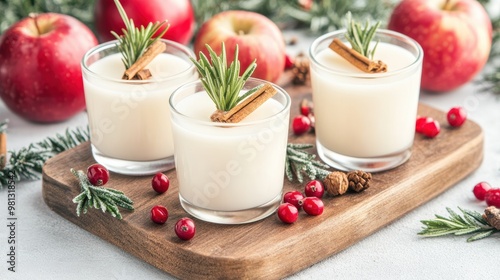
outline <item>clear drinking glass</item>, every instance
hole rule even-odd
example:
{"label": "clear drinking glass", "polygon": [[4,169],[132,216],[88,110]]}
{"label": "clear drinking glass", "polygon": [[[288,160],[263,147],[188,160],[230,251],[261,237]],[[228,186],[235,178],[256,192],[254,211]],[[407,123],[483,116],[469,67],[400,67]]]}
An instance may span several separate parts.
{"label": "clear drinking glass", "polygon": [[146,175],[174,168],[174,151],[171,128],[168,100],[173,90],[185,83],[196,80],[198,76],[195,68],[189,58],[194,56],[193,52],[188,48],[180,44],[166,40],[162,40],[167,46],[166,50],[155,58],[146,68],[150,70],[153,76],[147,80],[125,80],[121,79],[125,69],[121,60],[121,55],[115,41],[108,42],[95,47],[87,52],[82,61],[83,80],[91,137],[92,152],[95,160],[114,172],[131,175]]}
{"label": "clear drinking glass", "polygon": [[387,170],[401,165],[410,158],[414,137],[422,68],[423,52],[419,44],[412,39],[402,34],[387,30],[378,30],[373,40],[378,42],[374,60],[381,60],[388,65],[388,72],[374,74],[361,72],[327,47],[334,38],[338,38],[348,45],[345,35],[345,30],[340,30],[318,37],[310,46],[312,94],[314,105],[316,141],[319,157],[332,167],[342,170],[352,170],[357,169],[373,172]]}
{"label": "clear drinking glass", "polygon": [[[280,204],[283,189],[290,106],[290,97],[283,89],[275,85],[277,93],[246,118],[238,123],[222,123],[210,121],[210,116],[215,110],[215,106],[206,93],[200,80],[182,86],[173,93],[170,99],[172,127],[175,146],[175,160],[177,176],[179,184],[179,195],[181,204],[186,211],[197,218],[214,223],[229,224],[248,223],[262,219],[273,213]],[[266,81],[250,78],[245,85],[243,91],[246,91]]]}

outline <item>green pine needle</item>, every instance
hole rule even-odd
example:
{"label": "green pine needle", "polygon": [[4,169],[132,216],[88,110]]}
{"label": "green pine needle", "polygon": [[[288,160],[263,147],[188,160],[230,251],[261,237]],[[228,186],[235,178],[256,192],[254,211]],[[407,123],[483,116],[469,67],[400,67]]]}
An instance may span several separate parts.
{"label": "green pine needle", "polygon": [[114,189],[93,186],[89,181],[87,176],[83,171],[71,169],[71,171],[78,180],[81,188],[81,193],[75,197],[74,197],[72,201],[77,204],[76,211],[77,216],[88,213],[88,207],[92,208],[99,209],[104,213],[109,212],[114,218],[123,219],[118,207],[120,207],[132,211],[134,210],[133,201],[122,192]]}
{"label": "green pine needle", "polygon": [[[123,57],[122,60],[126,69],[130,68],[143,54],[149,46],[150,46],[165,34],[169,28],[169,24],[166,20],[162,22],[150,23],[146,27],[142,26],[139,28],[136,27],[132,19],[129,19],[119,0],[114,0],[118,10],[126,28],[122,29],[123,35],[121,36],[111,30],[112,35],[116,37],[118,41],[117,45]],[[160,30],[160,34],[155,38],[152,38]]]}
{"label": "green pine needle", "polygon": [[238,54],[239,50],[237,44],[234,53],[234,59],[228,67],[228,63],[226,54],[225,43],[221,44],[221,54],[218,56],[212,48],[207,43],[206,47],[209,53],[210,61],[203,52],[199,52],[199,60],[191,59],[195,65],[200,75],[203,86],[218,110],[227,112],[257,89],[250,90],[241,96],[240,93],[246,81],[253,73],[257,66],[255,60],[251,63],[241,76],[239,76],[240,70],[240,63],[238,59]]}
{"label": "green pine needle", "polygon": [[450,208],[446,208],[450,216],[449,218],[444,217],[439,215],[435,215],[436,218],[432,220],[422,220],[421,223],[425,225],[419,235],[426,237],[435,237],[453,234],[454,235],[460,235],[475,234],[468,238],[466,242],[470,242],[485,238],[496,232],[500,232],[500,231],[489,225],[480,213],[458,207],[463,216],[461,216],[455,212]]}
{"label": "green pine needle", "polygon": [[370,50],[370,43],[371,43],[376,31],[380,25],[380,21],[378,21],[374,24],[371,24],[368,19],[363,26],[357,22],[352,19],[351,11],[346,14],[346,28],[347,30],[345,35],[346,39],[350,42],[352,48],[362,55],[371,59],[373,59],[374,54],[378,45],[378,41]]}
{"label": "green pine needle", "polygon": [[307,175],[310,180],[319,179],[323,180],[331,171],[326,170],[330,168],[328,165],[324,164],[319,161],[315,160],[316,156],[315,155],[302,150],[313,148],[313,144],[297,144],[287,143],[287,149],[285,167],[285,173],[289,181],[292,182],[294,181],[294,177],[297,178],[298,182],[303,183],[304,179],[304,174]]}
{"label": "green pine needle", "polygon": [[54,137],[49,137],[39,142],[34,143],[17,151],[8,151],[8,161],[4,169],[0,169],[0,188],[7,186],[10,178],[13,175],[15,181],[28,180],[34,180],[39,179],[42,172],[42,168],[46,160],[61,152],[68,150],[84,142],[89,141],[90,137],[88,129],[75,128],[77,129],[71,130],[67,129],[64,134],[58,134]]}

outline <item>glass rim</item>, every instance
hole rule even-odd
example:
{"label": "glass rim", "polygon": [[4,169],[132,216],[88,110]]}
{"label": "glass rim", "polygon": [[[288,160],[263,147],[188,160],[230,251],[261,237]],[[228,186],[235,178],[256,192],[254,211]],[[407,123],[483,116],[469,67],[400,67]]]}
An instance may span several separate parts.
{"label": "glass rim", "polygon": [[[269,83],[277,90],[277,94],[281,94],[285,99],[284,106],[277,112],[265,118],[251,121],[247,122],[229,123],[215,122],[207,120],[201,120],[191,116],[186,115],[178,111],[173,103],[176,96],[180,94],[184,90],[190,87],[196,87],[196,85],[201,85],[203,88],[202,82],[200,79],[187,83],[181,86],[174,90],[169,99],[169,103],[171,114],[174,114],[180,117],[195,123],[195,124],[210,127],[243,127],[256,125],[267,122],[272,119],[280,115],[285,113],[290,109],[291,105],[291,98],[287,92],[281,87],[271,82],[264,80],[256,78],[251,77],[246,81],[255,81],[263,83]],[[195,91],[193,94],[200,92],[200,91]]]}
{"label": "glass rim", "polygon": [[[188,68],[180,72],[170,76],[166,77],[158,78],[154,78],[147,80],[126,80],[115,78],[104,77],[93,71],[89,67],[86,62],[91,56],[99,52],[104,50],[108,50],[112,48],[116,48],[118,40],[112,40],[95,46],[87,51],[84,55],[81,61],[81,65],[85,73],[93,77],[110,82],[129,84],[147,84],[154,83],[163,82],[176,79],[194,70],[195,66],[193,63],[190,63]],[[188,57],[195,58],[194,52],[187,47],[179,43],[169,40],[161,38],[160,40],[168,45],[180,50],[185,53]],[[118,51],[115,53],[119,53]]]}
{"label": "glass rim", "polygon": [[352,78],[364,78],[369,79],[391,77],[412,70],[417,67],[419,63],[423,60],[423,50],[418,42],[406,35],[395,31],[384,29],[380,29],[376,31],[375,35],[383,35],[401,40],[413,46],[416,50],[417,54],[413,62],[404,67],[394,71],[390,71],[383,73],[353,73],[337,71],[326,66],[318,61],[314,53],[320,45],[327,39],[331,40],[335,36],[345,33],[347,29],[341,29],[323,35],[314,40],[309,49],[309,56],[311,61],[311,65],[318,66],[321,70],[335,75]]}

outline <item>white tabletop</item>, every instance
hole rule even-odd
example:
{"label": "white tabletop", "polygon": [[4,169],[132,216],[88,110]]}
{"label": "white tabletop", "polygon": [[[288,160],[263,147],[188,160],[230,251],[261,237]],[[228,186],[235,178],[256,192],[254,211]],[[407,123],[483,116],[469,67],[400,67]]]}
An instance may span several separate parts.
{"label": "white tabletop", "polygon": [[[477,85],[470,83],[453,92],[439,95],[422,92],[420,101],[445,111],[454,106],[466,107],[470,119],[476,122],[483,128],[485,136],[484,159],[479,169],[442,194],[370,236],[343,251],[324,260],[288,278],[293,279],[479,279],[499,279],[500,233],[469,244],[464,236],[452,236],[437,238],[423,238],[417,235],[421,228],[420,220],[433,218],[435,214],[447,215],[445,208],[450,207],[458,211],[457,206],[483,213],[486,203],[477,201],[472,194],[473,185],[481,181],[487,181],[496,187],[500,187],[500,96],[479,92]],[[16,273],[8,271],[9,236],[7,216],[7,193],[5,189],[0,190],[0,274],[1,279],[173,279],[173,277],[71,223],[50,210],[43,201],[41,191],[41,180],[16,182],[16,213],[17,217],[16,238]],[[8,150],[17,150],[30,144],[62,132],[67,128],[85,127],[87,123],[86,114],[82,112],[66,122],[54,124],[36,124],[24,121],[9,111],[0,100],[0,120],[10,119],[8,134]],[[293,56],[301,51],[306,52],[312,38],[300,38],[298,45],[286,47]],[[289,37],[292,33],[284,33]]]}

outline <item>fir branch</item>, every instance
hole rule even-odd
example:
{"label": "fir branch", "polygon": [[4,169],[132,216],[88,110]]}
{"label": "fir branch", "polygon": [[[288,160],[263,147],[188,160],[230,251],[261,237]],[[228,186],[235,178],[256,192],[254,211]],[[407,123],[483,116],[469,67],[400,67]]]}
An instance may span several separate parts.
{"label": "fir branch", "polygon": [[[146,49],[158,40],[166,33],[170,26],[167,21],[152,23],[151,21],[146,27],[142,26],[140,29],[136,27],[132,19],[129,19],[119,0],[114,0],[118,10],[126,28],[122,29],[123,35],[118,35],[115,31],[111,31],[112,35],[118,40],[117,46],[123,56],[122,60],[126,69],[130,68],[144,53]],[[160,32],[158,36],[154,38],[152,37],[158,32]]]}
{"label": "fir branch", "polygon": [[199,52],[199,61],[190,58],[195,65],[200,75],[203,86],[218,110],[227,111],[231,109],[257,89],[253,89],[243,95],[239,95],[246,81],[252,74],[256,68],[256,64],[255,60],[251,63],[241,76],[239,76],[240,70],[240,63],[238,59],[238,55],[239,49],[237,44],[234,53],[234,58],[228,68],[228,63],[226,53],[225,45],[222,41],[221,48],[221,54],[218,56],[212,48],[207,43],[206,47],[209,53],[210,61],[203,52]]}
{"label": "fir branch", "polygon": [[107,210],[114,218],[123,219],[118,207],[120,207],[132,211],[134,210],[133,201],[122,192],[114,189],[93,186],[89,181],[87,176],[83,171],[71,169],[70,170],[77,179],[81,188],[81,193],[75,197],[74,197],[72,201],[77,204],[76,211],[77,216],[88,213],[88,207],[100,209],[104,214]]}
{"label": "fir branch", "polygon": [[8,126],[8,124],[9,120],[7,119],[3,120],[5,121],[0,122],[0,133],[6,133]]}
{"label": "fir branch", "polygon": [[314,146],[311,144],[297,144],[287,143],[287,149],[285,167],[285,173],[289,181],[294,182],[294,175],[300,183],[303,183],[304,178],[303,174],[307,175],[310,180],[319,179],[323,179],[331,172],[326,169],[330,168],[328,165],[324,164],[319,161],[315,160],[316,156],[317,155],[309,153],[303,150],[312,148]]}
{"label": "fir branch", "polygon": [[74,147],[90,139],[88,128],[86,130],[79,128],[72,130],[67,129],[63,135],[57,133],[55,137],[49,137],[39,142],[30,144],[28,147],[24,147],[17,151],[8,151],[8,157],[9,159],[4,169],[0,170],[0,187],[4,187],[8,185],[9,178],[13,175],[15,181],[28,180],[33,180],[38,179],[42,172],[42,168],[46,160],[59,153]]}
{"label": "fir branch", "polygon": [[489,225],[479,212],[458,208],[462,212],[463,216],[461,216],[449,208],[446,208],[450,216],[449,218],[444,217],[439,215],[435,215],[436,218],[432,220],[422,220],[421,223],[425,225],[419,235],[426,237],[435,237],[453,234],[454,235],[458,235],[475,234],[468,238],[466,242],[470,242],[485,238],[495,233],[500,231]]}

